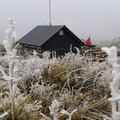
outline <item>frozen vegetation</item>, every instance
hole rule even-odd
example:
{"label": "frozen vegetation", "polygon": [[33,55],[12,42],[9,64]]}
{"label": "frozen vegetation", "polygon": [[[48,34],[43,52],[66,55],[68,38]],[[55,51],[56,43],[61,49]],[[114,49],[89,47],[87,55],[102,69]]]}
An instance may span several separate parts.
{"label": "frozen vegetation", "polygon": [[120,73],[119,75],[120,71],[120,64],[118,64],[117,48],[118,47],[112,46],[111,48],[103,47],[102,50],[107,53],[108,57],[108,60],[111,64],[113,69],[112,72],[113,79],[111,83],[110,84],[111,94],[111,98],[109,100],[111,101],[112,109],[112,116],[113,120],[119,120],[120,118],[120,111],[119,113],[120,109]]}
{"label": "frozen vegetation", "polygon": [[104,41],[97,44],[97,47],[106,47],[117,46],[115,47],[120,48],[120,37],[117,38],[112,40],[110,40]]}
{"label": "frozen vegetation", "polygon": [[63,58],[56,58],[56,56],[50,57],[51,52],[44,52],[42,58],[38,57],[36,51],[26,59],[22,58],[16,54],[16,50],[14,45],[14,41],[11,42],[11,46],[7,46],[9,40],[13,40],[17,39],[14,29],[10,29],[12,27],[14,27],[13,20],[9,29],[11,31],[6,31],[6,39],[4,42],[6,53],[5,55],[1,55],[0,64],[1,65],[0,70],[1,70],[0,75],[0,120],[111,120],[111,105],[109,100],[108,102],[108,98],[110,98],[110,83],[112,80],[112,68],[111,64],[107,61],[101,62],[98,61],[94,62],[86,60],[84,56],[80,55],[79,49],[77,54],[70,52],[66,54]]}

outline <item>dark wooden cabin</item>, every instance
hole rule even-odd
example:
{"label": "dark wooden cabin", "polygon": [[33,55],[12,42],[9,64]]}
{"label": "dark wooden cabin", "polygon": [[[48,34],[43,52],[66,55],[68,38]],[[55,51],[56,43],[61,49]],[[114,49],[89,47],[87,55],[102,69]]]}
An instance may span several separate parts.
{"label": "dark wooden cabin", "polygon": [[80,49],[82,45],[83,47],[85,44],[72,32],[64,25],[60,25],[62,26],[38,26],[36,27],[31,31],[23,37],[16,43],[18,43],[22,45],[22,49],[27,49],[28,51],[37,50],[38,52],[43,51],[56,51],[56,54],[59,55],[64,55],[64,53],[68,52],[70,49],[70,45],[72,45],[72,48],[77,47]]}

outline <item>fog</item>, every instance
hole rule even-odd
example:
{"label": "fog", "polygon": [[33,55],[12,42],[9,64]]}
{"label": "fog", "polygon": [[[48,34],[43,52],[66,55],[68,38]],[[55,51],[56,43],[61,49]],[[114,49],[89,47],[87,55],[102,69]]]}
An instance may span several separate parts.
{"label": "fog", "polygon": [[[86,39],[90,36],[93,43],[97,43],[101,41],[114,39],[120,36],[120,0],[51,0],[52,21],[52,25],[65,25],[81,39]],[[11,17],[17,22],[16,26],[16,30],[19,34],[20,38],[22,37],[31,30],[38,25],[49,25],[49,0],[0,0],[0,41],[1,41],[5,39],[4,35],[4,31],[8,26],[8,22],[6,18]]]}

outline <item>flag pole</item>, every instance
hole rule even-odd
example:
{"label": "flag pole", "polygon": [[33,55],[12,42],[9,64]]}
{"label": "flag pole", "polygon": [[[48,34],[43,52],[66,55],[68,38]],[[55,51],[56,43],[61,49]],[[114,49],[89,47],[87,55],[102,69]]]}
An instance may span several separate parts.
{"label": "flag pole", "polygon": [[51,0],[49,0],[49,24],[51,27]]}

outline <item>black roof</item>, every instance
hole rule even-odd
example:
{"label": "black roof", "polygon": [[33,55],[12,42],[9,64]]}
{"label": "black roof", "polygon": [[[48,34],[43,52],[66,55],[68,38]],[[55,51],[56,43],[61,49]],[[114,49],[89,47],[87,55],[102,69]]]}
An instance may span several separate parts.
{"label": "black roof", "polygon": [[38,26],[36,27],[28,33],[18,41],[17,42],[17,43],[22,44],[32,45],[36,46],[40,46],[53,36],[53,35],[63,28],[65,28],[72,36],[76,38],[76,39],[80,44],[84,45],[84,43],[74,34],[64,25],[58,25],[56,26]]}

